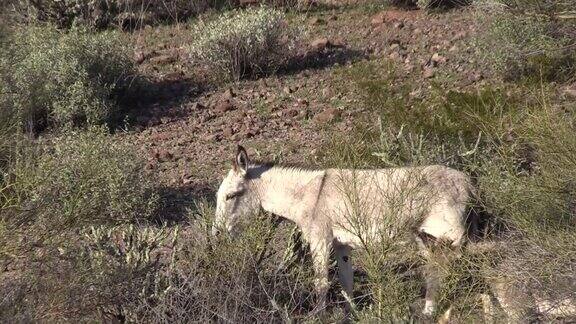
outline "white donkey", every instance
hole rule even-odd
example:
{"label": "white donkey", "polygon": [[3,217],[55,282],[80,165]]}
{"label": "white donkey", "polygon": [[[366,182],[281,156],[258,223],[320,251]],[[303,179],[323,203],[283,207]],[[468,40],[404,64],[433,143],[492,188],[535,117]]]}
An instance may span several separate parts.
{"label": "white donkey", "polygon": [[[316,291],[318,298],[318,307],[324,307],[329,284],[328,273],[330,251],[334,249],[338,265],[340,281],[348,300],[352,296],[353,284],[353,272],[350,260],[350,251],[368,240],[379,240],[379,232],[395,237],[397,230],[408,230],[407,226],[395,226],[412,222],[415,233],[414,238],[422,249],[427,249],[420,236],[447,241],[454,247],[460,247],[466,239],[465,217],[471,190],[469,178],[459,171],[442,166],[433,166],[368,170],[337,169],[311,170],[251,163],[244,148],[239,145],[232,168],[222,182],[217,193],[217,208],[213,231],[217,234],[222,227],[232,234],[236,231],[237,225],[242,218],[255,214],[260,208],[294,222],[299,227],[310,246],[316,275]],[[435,283],[428,277],[424,314],[431,315],[435,310],[434,299]]]}

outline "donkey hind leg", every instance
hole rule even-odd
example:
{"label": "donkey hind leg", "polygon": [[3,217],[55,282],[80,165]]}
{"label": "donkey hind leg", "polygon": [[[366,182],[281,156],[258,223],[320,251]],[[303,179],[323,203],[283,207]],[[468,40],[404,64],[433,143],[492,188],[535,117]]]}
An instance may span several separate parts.
{"label": "donkey hind leg", "polygon": [[352,265],[350,257],[350,247],[343,245],[335,245],[335,252],[337,260],[339,281],[340,281],[343,291],[344,296],[346,300],[345,304],[345,308],[346,316],[348,316],[352,310],[353,286],[353,272]]}

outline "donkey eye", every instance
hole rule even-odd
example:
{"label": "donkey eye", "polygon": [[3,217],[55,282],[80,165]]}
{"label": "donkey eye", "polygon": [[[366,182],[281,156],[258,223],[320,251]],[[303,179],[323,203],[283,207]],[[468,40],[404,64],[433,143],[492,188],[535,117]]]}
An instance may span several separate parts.
{"label": "donkey eye", "polygon": [[238,191],[238,192],[231,193],[226,195],[226,200],[229,200],[234,198],[242,194],[242,191]]}

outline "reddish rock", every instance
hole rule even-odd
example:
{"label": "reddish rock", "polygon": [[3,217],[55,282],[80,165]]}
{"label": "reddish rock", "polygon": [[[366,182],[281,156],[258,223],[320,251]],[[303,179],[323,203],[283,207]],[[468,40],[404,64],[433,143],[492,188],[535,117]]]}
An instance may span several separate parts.
{"label": "reddish rock", "polygon": [[573,99],[576,99],[576,83],[574,83],[563,89],[564,96],[565,95]]}
{"label": "reddish rock", "polygon": [[222,100],[218,101],[214,107],[214,110],[219,113],[224,113],[235,109],[234,105],[229,101],[231,100],[224,99],[226,100]]}
{"label": "reddish rock", "polygon": [[230,138],[234,133],[233,129],[230,127],[225,127],[223,130],[222,135],[226,138]]}
{"label": "reddish rock", "polygon": [[329,42],[328,38],[318,38],[311,43],[311,47],[315,49],[320,51],[325,49],[329,44]]}
{"label": "reddish rock", "polygon": [[431,61],[437,64],[443,64],[447,62],[447,58],[437,53],[434,53],[432,57],[431,56]]}
{"label": "reddish rock", "polygon": [[435,76],[435,72],[433,68],[431,67],[425,67],[423,71],[423,77],[429,79],[429,78],[433,78]]}
{"label": "reddish rock", "polygon": [[327,124],[332,122],[334,121],[341,116],[341,111],[335,108],[328,108],[321,112],[316,114],[313,118],[314,122],[319,125]]}
{"label": "reddish rock", "polygon": [[134,53],[134,61],[138,64],[139,64],[143,63],[146,58],[146,56],[143,51],[138,51]]}
{"label": "reddish rock", "polygon": [[173,158],[174,157],[172,153],[165,149],[158,149],[158,150],[154,152],[154,157],[160,162],[164,162],[171,161]]}
{"label": "reddish rock", "polygon": [[371,20],[371,24],[374,28],[375,27],[382,25],[384,22],[384,16],[381,14],[377,14],[373,16]]}
{"label": "reddish rock", "polygon": [[311,26],[312,25],[321,25],[326,24],[326,21],[321,18],[317,17],[312,17],[309,22]]}
{"label": "reddish rock", "polygon": [[346,46],[346,42],[342,38],[338,37],[335,38],[329,41],[329,45],[332,47],[341,48]]}
{"label": "reddish rock", "polygon": [[176,61],[176,59],[173,55],[167,54],[163,55],[161,55],[153,57],[150,60],[150,62],[154,64],[165,65],[170,64]]}

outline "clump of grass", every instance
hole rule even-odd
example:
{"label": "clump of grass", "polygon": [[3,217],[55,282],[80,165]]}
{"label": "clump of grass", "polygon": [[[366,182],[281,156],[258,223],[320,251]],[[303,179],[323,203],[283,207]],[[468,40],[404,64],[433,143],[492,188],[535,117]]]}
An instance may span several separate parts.
{"label": "clump of grass", "polygon": [[210,22],[200,21],[196,23],[193,30],[197,37],[189,48],[193,57],[207,66],[213,73],[215,78],[238,80],[245,77],[251,77],[272,72],[282,67],[293,54],[299,39],[299,30],[288,25],[283,12],[265,7],[260,8],[226,12]]}
{"label": "clump of grass", "polygon": [[5,42],[1,54],[2,67],[0,71],[3,82],[1,88],[4,108],[13,110],[23,128],[34,132],[50,126],[64,127],[103,123],[114,119],[119,111],[119,100],[126,94],[134,75],[134,67],[118,35],[113,33],[92,34],[85,30],[75,29],[65,33],[49,27],[29,27],[15,31]]}

